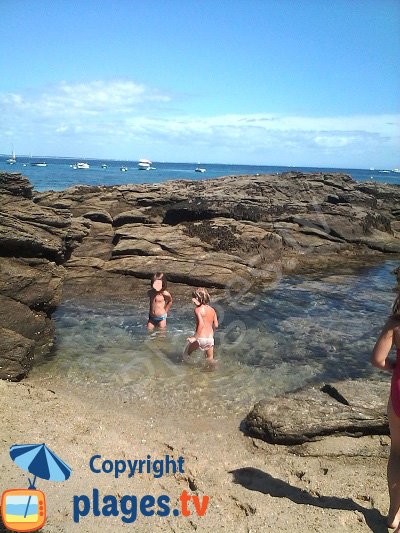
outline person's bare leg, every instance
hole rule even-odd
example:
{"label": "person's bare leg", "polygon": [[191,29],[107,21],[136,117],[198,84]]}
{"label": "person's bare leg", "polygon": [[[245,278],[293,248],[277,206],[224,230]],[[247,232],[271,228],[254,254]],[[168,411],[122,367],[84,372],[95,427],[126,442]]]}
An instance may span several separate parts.
{"label": "person's bare leg", "polygon": [[190,342],[188,341],[185,347],[182,355],[183,359],[183,360],[197,349],[199,348],[199,344],[198,344],[197,340],[193,342]]}
{"label": "person's bare leg", "polygon": [[214,348],[212,347],[207,350],[206,351],[205,356],[206,354],[206,362],[205,369],[209,371],[211,371],[215,370],[217,363],[217,362],[214,358]]}
{"label": "person's bare leg", "polygon": [[214,347],[211,347],[206,350],[206,357],[208,362],[213,361],[214,353]]}
{"label": "person's bare leg", "polygon": [[155,328],[154,324],[149,320],[148,320],[147,324],[147,328],[149,331],[153,331]]}
{"label": "person's bare leg", "polygon": [[400,521],[400,418],[395,413],[392,406],[391,400],[389,398],[388,409],[388,416],[391,439],[391,443],[390,452],[387,469],[387,478],[390,501],[390,505],[387,519],[388,527],[391,528],[396,528],[396,531],[400,531],[399,525]]}
{"label": "person's bare leg", "polygon": [[190,343],[187,349],[187,352],[185,352],[189,355],[200,347],[199,346],[197,339],[195,342]]}

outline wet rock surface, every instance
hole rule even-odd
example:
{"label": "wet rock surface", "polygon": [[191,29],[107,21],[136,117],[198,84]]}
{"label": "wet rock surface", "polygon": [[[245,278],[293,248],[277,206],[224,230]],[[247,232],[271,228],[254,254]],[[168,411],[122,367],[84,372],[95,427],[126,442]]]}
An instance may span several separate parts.
{"label": "wet rock surface", "polygon": [[[46,322],[60,301],[62,289],[92,297],[108,288],[115,297],[141,286],[157,270],[164,271],[172,282],[188,285],[235,289],[267,286],[283,273],[330,267],[343,262],[381,256],[385,253],[400,253],[400,187],[370,183],[357,183],[345,174],[310,174],[290,172],[279,175],[233,176],[201,181],[177,180],[154,185],[78,186],[58,192],[35,193],[28,179],[17,173],[0,173],[0,295],[8,299],[9,309],[18,314],[20,307],[11,307],[11,300],[27,307],[26,320],[35,322],[28,311],[42,313]],[[31,361],[45,333],[34,336],[20,331],[2,314],[0,325],[33,342],[29,349],[27,342],[24,358]],[[0,377],[14,379],[21,375],[0,358]],[[50,331],[42,325],[37,331]]]}
{"label": "wet rock surface", "polygon": [[389,434],[386,410],[389,391],[388,383],[357,380],[348,380],[340,382],[318,386],[307,387],[296,392],[275,398],[262,400],[255,405],[244,421],[244,428],[248,434],[274,444],[301,444],[305,442],[315,441],[329,435],[360,437],[364,435],[380,435]]}

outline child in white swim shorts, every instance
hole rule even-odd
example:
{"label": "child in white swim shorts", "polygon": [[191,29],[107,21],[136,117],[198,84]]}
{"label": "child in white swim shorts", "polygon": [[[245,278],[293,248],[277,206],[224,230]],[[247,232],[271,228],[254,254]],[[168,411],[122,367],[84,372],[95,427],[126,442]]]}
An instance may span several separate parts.
{"label": "child in white swim shorts", "polygon": [[204,288],[198,288],[192,292],[192,300],[196,307],[194,311],[196,322],[196,330],[194,336],[188,338],[188,345],[185,350],[185,354],[189,355],[197,349],[204,351],[207,361],[210,362],[214,360],[214,332],[218,325],[217,315],[215,309],[209,305],[210,301],[210,297],[208,291]]}

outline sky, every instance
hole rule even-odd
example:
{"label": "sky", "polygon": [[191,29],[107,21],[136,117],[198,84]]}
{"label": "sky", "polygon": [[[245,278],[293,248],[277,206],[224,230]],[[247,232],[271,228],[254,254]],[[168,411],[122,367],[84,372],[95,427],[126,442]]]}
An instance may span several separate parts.
{"label": "sky", "polygon": [[0,153],[9,154],[13,150],[18,154],[133,160],[144,158],[158,161],[366,168],[400,168],[400,0],[0,0]]}

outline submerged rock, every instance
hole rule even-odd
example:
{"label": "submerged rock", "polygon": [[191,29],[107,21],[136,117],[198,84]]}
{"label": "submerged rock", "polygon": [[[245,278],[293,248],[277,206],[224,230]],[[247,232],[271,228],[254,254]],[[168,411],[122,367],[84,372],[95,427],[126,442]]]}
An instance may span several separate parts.
{"label": "submerged rock", "polygon": [[245,419],[245,429],[247,433],[270,443],[281,444],[300,444],[306,442],[318,440],[329,435],[344,435],[357,437],[374,434],[383,435],[389,434],[386,410],[389,391],[388,383],[356,380],[349,380],[331,384],[326,384],[320,387],[312,386],[276,398],[264,399],[257,403]]}

